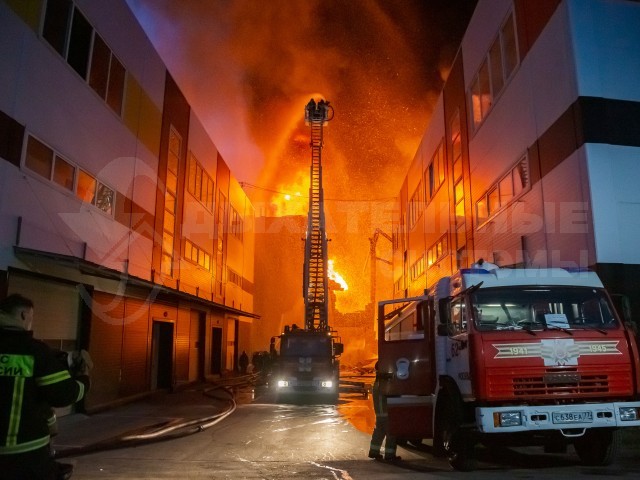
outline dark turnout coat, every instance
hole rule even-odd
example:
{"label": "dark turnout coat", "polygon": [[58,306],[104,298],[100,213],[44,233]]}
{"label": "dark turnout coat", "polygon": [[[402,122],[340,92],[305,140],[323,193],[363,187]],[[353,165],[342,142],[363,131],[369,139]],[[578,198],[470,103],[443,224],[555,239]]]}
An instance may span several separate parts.
{"label": "dark turnout coat", "polygon": [[41,448],[49,444],[50,438],[47,421],[50,415],[50,407],[65,407],[82,399],[88,384],[88,377],[72,378],[66,366],[59,361],[54,351],[42,342],[34,339],[29,331],[0,328],[0,455],[23,453]]}

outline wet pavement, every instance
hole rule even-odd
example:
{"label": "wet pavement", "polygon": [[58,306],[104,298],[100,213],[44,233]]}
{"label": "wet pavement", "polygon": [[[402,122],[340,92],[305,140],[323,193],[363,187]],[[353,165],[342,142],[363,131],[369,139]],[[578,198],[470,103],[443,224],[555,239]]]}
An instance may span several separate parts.
{"label": "wet pavement", "polygon": [[[365,457],[375,418],[370,400],[354,393],[342,393],[338,405],[308,405],[278,404],[264,387],[234,388],[236,406],[233,413],[223,418],[219,415],[233,407],[225,390],[209,391],[209,384],[173,393],[160,392],[141,400],[93,415],[74,414],[60,419],[60,433],[53,441],[61,460],[75,465],[74,480],[112,479],[291,479],[296,478],[354,480],[398,479],[409,480],[428,477],[457,477],[462,473],[452,471],[446,460],[433,457],[429,444],[400,446],[397,453],[404,458],[398,465],[372,461]],[[559,479],[579,475],[583,478],[635,478],[640,464],[640,431],[625,432],[618,461],[613,466],[598,468],[581,466],[571,446],[566,454],[544,454],[541,448],[496,449],[478,448],[479,469],[472,473],[474,479],[517,478],[538,478]]]}

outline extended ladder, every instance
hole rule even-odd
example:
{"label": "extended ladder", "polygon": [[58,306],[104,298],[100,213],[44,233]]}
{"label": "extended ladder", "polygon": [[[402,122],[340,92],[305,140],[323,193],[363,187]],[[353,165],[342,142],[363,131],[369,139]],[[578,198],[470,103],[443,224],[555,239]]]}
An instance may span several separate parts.
{"label": "extended ladder", "polygon": [[332,110],[327,101],[321,100],[317,103],[312,99],[307,105],[305,111],[305,123],[310,126],[310,144],[312,152],[310,177],[308,223],[305,244],[305,255],[303,289],[303,293],[305,301],[305,330],[312,330],[329,331],[328,318],[328,304],[329,300],[327,258],[327,241],[325,227],[324,202],[323,198],[321,152],[323,147],[323,128],[330,119],[329,114]]}

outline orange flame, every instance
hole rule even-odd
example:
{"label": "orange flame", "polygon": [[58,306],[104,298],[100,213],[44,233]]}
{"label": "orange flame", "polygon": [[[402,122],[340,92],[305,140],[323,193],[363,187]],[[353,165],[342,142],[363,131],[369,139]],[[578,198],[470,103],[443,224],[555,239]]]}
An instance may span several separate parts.
{"label": "orange flame", "polygon": [[328,277],[332,280],[340,284],[343,290],[346,291],[348,290],[348,284],[344,279],[339,273],[335,271],[334,266],[335,259],[328,259]]}
{"label": "orange flame", "polygon": [[309,190],[309,180],[307,176],[307,172],[299,171],[295,176],[293,181],[288,184],[277,184],[276,191],[271,197],[269,201],[272,216],[301,215],[306,216],[308,211],[308,196],[301,193]]}

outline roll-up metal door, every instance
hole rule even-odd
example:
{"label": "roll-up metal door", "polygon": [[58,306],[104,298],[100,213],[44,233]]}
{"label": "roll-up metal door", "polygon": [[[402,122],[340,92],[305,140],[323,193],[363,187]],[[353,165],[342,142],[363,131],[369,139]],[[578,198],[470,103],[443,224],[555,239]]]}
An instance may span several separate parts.
{"label": "roll-up metal door", "polygon": [[94,291],[93,298],[91,321],[91,332],[89,346],[89,351],[94,362],[94,369],[92,373],[92,385],[87,398],[87,408],[102,406],[118,399],[120,392],[120,380],[122,364],[122,343],[125,302],[123,298],[104,292]]}
{"label": "roll-up metal door", "polygon": [[33,325],[34,337],[46,341],[51,344],[58,343],[57,347],[65,350],[74,349],[77,337],[80,312],[80,297],[77,285],[68,284],[12,272],[9,278],[8,294],[19,293],[30,299],[34,302],[34,320]]}
{"label": "roll-up metal door", "polygon": [[144,392],[149,390],[150,360],[150,337],[149,304],[143,300],[131,298],[125,300],[124,324],[122,346],[122,374],[120,396],[128,396]]}

